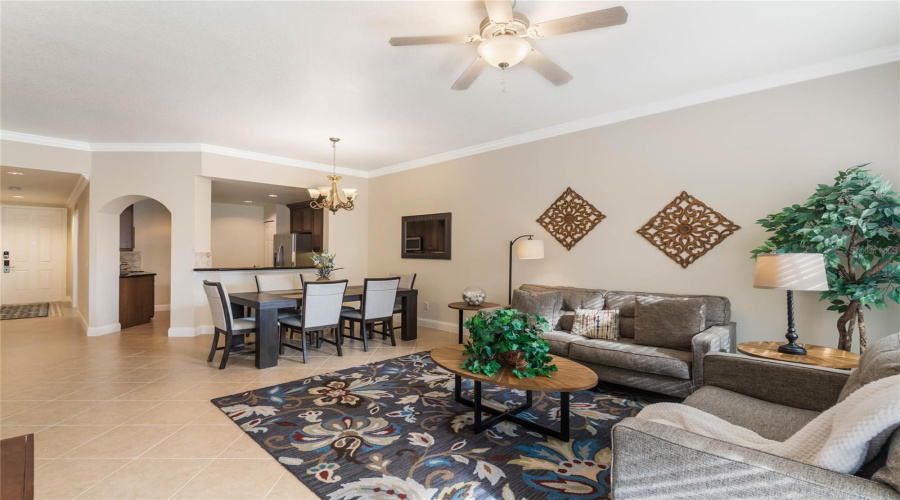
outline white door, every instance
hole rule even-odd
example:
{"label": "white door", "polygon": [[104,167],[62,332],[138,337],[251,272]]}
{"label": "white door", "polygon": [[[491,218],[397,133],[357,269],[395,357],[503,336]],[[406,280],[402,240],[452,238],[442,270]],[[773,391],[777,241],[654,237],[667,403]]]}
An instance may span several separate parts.
{"label": "white door", "polygon": [[275,225],[275,221],[264,221],[264,256],[263,267],[274,267],[274,245]]}
{"label": "white door", "polygon": [[66,208],[27,207],[4,205],[2,209],[2,250],[5,265],[8,256],[9,266],[4,268],[0,278],[2,293],[0,300],[4,304],[12,304],[61,301],[64,297],[65,275],[65,220]]}

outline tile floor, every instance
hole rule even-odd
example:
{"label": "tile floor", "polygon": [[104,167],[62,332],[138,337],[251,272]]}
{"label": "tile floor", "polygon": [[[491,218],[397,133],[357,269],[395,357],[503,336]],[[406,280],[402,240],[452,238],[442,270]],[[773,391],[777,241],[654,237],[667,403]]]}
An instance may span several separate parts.
{"label": "tile floor", "polygon": [[226,370],[218,371],[219,352],[214,363],[205,362],[212,337],[168,338],[168,312],[159,312],[151,323],[101,337],[87,337],[81,330],[70,306],[63,304],[63,317],[11,320],[0,323],[0,438],[35,433],[35,497],[50,499],[188,498],[192,499],[317,498],[208,401],[212,398],[420,351],[455,342],[456,334],[419,327],[419,340],[408,342],[398,341],[396,348],[376,340],[366,353],[358,341],[346,345],[343,358],[336,356],[333,346],[324,344],[321,350],[311,349],[308,365],[293,351],[275,367],[260,371],[253,367],[252,355],[232,355]]}

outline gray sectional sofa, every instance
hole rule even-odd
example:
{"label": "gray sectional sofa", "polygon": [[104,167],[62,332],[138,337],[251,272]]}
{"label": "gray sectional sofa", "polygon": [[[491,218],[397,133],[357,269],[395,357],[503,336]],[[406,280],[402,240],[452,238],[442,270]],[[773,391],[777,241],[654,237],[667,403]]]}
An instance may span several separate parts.
{"label": "gray sectional sofa", "polygon": [[[730,321],[730,302],[726,297],[698,295],[675,295],[669,294],[619,291],[525,284],[518,289],[534,293],[559,291],[562,297],[561,303],[546,310],[542,316],[546,316],[553,330],[543,336],[549,342],[551,354],[573,359],[595,371],[601,380],[679,397],[687,397],[702,385],[703,357],[707,352],[735,352],[736,324]],[[690,350],[636,344],[634,339],[636,306],[637,298],[652,297],[679,299],[699,299],[705,306],[705,328],[690,339]],[[619,341],[588,338],[571,334],[574,315],[577,309],[619,309]]]}

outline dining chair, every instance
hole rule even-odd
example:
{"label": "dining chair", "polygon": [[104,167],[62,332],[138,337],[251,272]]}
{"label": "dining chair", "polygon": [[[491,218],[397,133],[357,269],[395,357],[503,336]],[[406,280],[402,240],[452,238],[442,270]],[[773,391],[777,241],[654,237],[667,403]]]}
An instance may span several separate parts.
{"label": "dining chair", "polygon": [[[255,278],[258,292],[268,292],[296,290],[295,274],[266,274],[264,275],[256,275]],[[300,308],[292,308],[278,308],[278,320],[293,316],[297,316],[301,314]]]}
{"label": "dining chair", "polygon": [[[325,342],[336,346],[338,355],[342,357],[342,344],[343,323],[341,319],[341,310],[344,296],[347,286],[347,280],[323,282],[303,282],[303,296],[300,315],[286,318],[279,320],[284,327],[279,334],[281,345],[280,351],[283,355],[285,347],[302,351],[303,362],[307,364],[307,334],[316,333],[316,348],[321,347],[321,343]],[[300,347],[286,341],[284,337],[285,329],[299,332],[301,337],[301,343]],[[331,329],[334,333],[334,342],[324,338],[324,331]]]}
{"label": "dining chair", "polygon": [[[224,350],[219,368],[224,369],[227,363],[234,336],[243,335],[257,331],[255,318],[233,318],[229,296],[224,284],[217,282],[212,282],[204,280],[203,285],[209,304],[214,325],[214,336],[210,352],[207,361],[211,363],[217,350]],[[220,333],[225,336],[225,347],[218,347]],[[252,342],[247,344],[252,346]]]}
{"label": "dining chair", "polygon": [[[415,273],[410,274],[394,273],[390,273],[388,277],[399,277],[400,279],[399,288],[408,289],[413,289],[417,274]],[[402,313],[402,298],[398,297],[395,300],[393,311],[395,315]],[[403,323],[395,325],[395,328],[403,328]],[[377,333],[383,333],[382,331],[374,330]]]}
{"label": "dining chair", "polygon": [[[363,341],[364,351],[368,351],[368,339],[373,337],[373,329],[376,323],[382,323],[382,340],[389,334],[392,346],[396,346],[393,323],[393,310],[400,281],[400,277],[389,277],[387,278],[365,278],[364,283],[362,300],[360,309],[344,310],[341,314],[341,321],[346,320],[350,322],[349,334],[344,336],[351,339]],[[354,323],[360,323],[360,337],[354,337]]]}

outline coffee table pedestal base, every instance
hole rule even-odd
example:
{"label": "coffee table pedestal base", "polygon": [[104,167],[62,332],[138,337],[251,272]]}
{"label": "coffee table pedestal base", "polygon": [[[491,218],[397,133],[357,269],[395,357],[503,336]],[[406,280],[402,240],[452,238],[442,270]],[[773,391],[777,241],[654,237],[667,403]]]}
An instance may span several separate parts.
{"label": "coffee table pedestal base", "polygon": [[[478,434],[485,430],[502,421],[509,421],[526,428],[567,442],[570,438],[569,419],[570,421],[569,392],[560,392],[560,429],[558,430],[543,426],[517,416],[517,414],[532,407],[533,396],[531,390],[526,390],[526,403],[514,408],[505,410],[499,410],[482,404],[482,382],[473,380],[474,388],[474,400],[469,400],[462,397],[462,379],[461,375],[455,375],[455,401],[474,409],[474,432]],[[492,416],[486,419],[482,419],[482,412],[490,413]]]}

